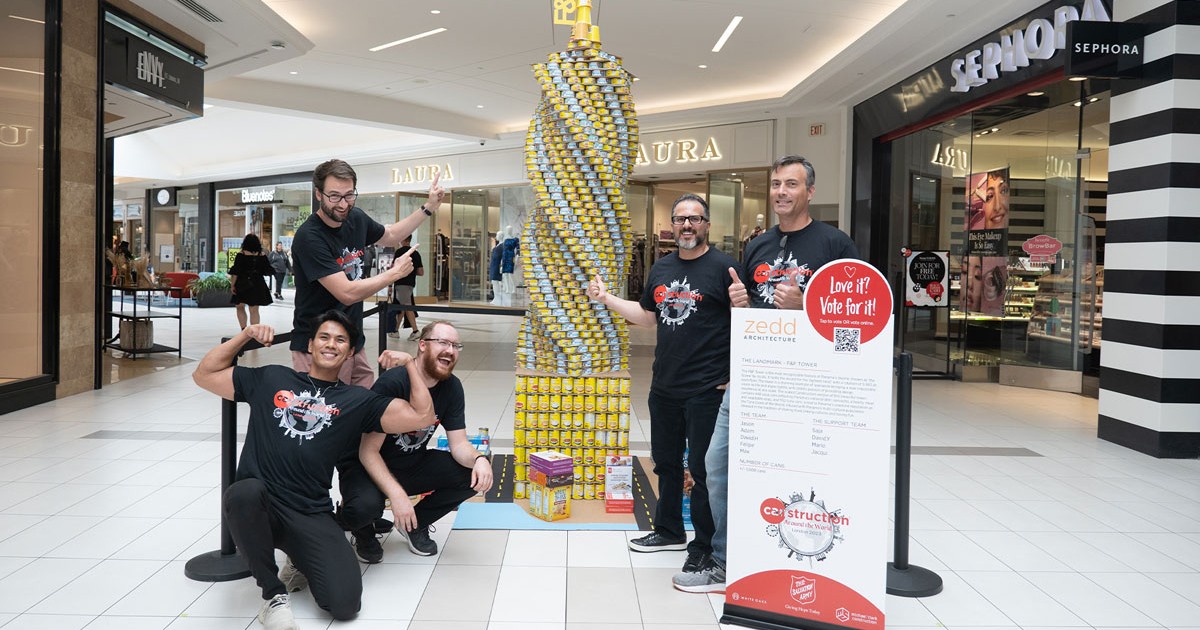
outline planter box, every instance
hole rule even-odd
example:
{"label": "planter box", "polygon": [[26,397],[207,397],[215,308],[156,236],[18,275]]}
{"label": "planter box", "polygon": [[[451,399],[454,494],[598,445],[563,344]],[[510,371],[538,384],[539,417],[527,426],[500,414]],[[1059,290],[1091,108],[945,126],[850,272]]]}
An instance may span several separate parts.
{"label": "planter box", "polygon": [[231,302],[232,296],[231,292],[227,290],[222,291],[206,291],[195,297],[196,302],[198,307],[202,308],[223,307],[233,307]]}

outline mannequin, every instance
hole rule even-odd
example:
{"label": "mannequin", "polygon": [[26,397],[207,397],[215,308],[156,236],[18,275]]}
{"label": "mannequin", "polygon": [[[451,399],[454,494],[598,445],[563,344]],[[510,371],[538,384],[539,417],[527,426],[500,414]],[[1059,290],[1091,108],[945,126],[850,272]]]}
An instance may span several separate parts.
{"label": "mannequin", "polygon": [[519,240],[513,227],[509,225],[504,228],[504,240],[502,244],[501,275],[502,285],[501,289],[503,294],[502,305],[511,306],[512,302],[512,296],[515,292],[515,281],[514,277],[515,259],[519,252]]}
{"label": "mannequin", "polygon": [[761,234],[765,231],[764,222],[765,224],[765,218],[763,214],[760,213],[756,215],[756,222],[755,227],[745,233],[742,242],[744,251],[746,245],[753,239]]}
{"label": "mannequin", "polygon": [[503,288],[501,270],[501,266],[503,255],[503,241],[502,234],[497,234],[492,240],[492,246],[489,262],[489,279],[492,287],[493,297],[490,304],[497,305],[502,305],[502,296]]}

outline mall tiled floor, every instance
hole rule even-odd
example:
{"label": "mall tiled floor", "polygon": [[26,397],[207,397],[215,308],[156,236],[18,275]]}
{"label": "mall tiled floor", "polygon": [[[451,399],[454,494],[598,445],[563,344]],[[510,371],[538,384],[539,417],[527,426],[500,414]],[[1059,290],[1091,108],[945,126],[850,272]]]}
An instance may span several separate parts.
{"label": "mall tiled floor", "polygon": [[[1156,460],[1095,438],[1096,401],[1078,396],[981,384],[918,380],[915,384],[911,562],[939,572],[946,584],[943,594],[919,600],[887,597],[887,625],[910,628],[1200,628],[1200,461]],[[184,358],[160,356],[108,364],[105,388],[0,417],[0,627],[8,629],[253,629],[260,596],[250,580],[204,584],[184,577],[185,560],[218,548],[219,408],[217,398],[196,388],[189,378],[195,360],[220,337],[237,330],[232,309],[184,309]],[[717,629],[719,597],[676,593],[668,582],[683,553],[629,553],[623,544],[632,532],[454,530],[451,514],[434,534],[442,553],[426,558],[411,555],[396,535],[385,540],[385,562],[364,568],[364,608],[353,623],[331,623],[305,591],[293,597],[302,628],[517,630]],[[512,351],[518,319],[454,315],[467,344],[457,372],[466,384],[469,428],[490,427],[500,451],[511,437]],[[653,335],[638,331],[634,340],[635,400],[644,400]],[[264,309],[264,321],[290,329],[290,300]],[[632,443],[643,450],[648,433],[644,402],[638,402]],[[284,348],[248,353],[244,363],[289,362]]]}

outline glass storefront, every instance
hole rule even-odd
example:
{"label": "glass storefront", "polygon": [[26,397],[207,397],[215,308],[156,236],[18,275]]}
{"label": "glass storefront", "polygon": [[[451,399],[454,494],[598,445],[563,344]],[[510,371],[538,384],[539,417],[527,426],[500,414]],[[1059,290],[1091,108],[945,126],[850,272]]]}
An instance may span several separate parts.
{"label": "glass storefront", "polygon": [[[953,363],[965,366],[1017,365],[1097,373],[1102,316],[1104,207],[1107,189],[1108,109],[1107,83],[1093,80],[1085,84],[1064,81],[977,108],[891,142],[890,196],[893,209],[889,229],[891,249],[936,250],[949,252],[950,284],[945,308],[903,308],[901,346],[929,370]],[[899,257],[889,259],[891,277],[901,277],[904,265]]]}
{"label": "glass storefront", "polygon": [[313,197],[311,181],[216,190],[216,217],[217,253],[215,271],[227,272],[245,236],[250,233],[256,234],[262,242],[264,249],[274,248],[275,242],[281,242],[286,250],[290,250],[292,238],[296,230],[311,214]]}
{"label": "glass storefront", "polygon": [[42,0],[12,0],[5,3],[5,18],[0,23],[0,40],[5,42],[4,62],[0,68],[0,204],[4,209],[0,216],[0,276],[6,279],[3,304],[0,308],[0,336],[5,350],[3,367],[0,371],[0,386],[43,375],[47,368],[44,364],[45,335],[58,332],[44,330],[43,307],[47,292],[56,280],[47,279],[44,272],[45,208],[43,165],[45,87],[46,3]]}

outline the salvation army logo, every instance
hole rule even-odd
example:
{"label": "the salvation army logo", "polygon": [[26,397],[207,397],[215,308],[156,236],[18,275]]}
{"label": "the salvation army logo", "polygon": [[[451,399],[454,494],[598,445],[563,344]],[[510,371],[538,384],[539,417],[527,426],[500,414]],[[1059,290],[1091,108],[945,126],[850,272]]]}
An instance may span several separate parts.
{"label": "the salvation army logo", "polygon": [[835,328],[839,332],[858,330],[857,343],[867,343],[881,333],[892,320],[892,297],[891,290],[884,276],[872,266],[862,261],[851,259],[842,259],[825,264],[809,280],[804,296],[804,308],[814,329],[823,337],[830,341],[835,340]]}
{"label": "the salvation army logo", "polygon": [[668,324],[673,327],[683,323],[697,308],[698,302],[704,298],[700,293],[691,290],[689,281],[686,276],[682,281],[673,280],[667,285],[660,285],[654,288],[653,294],[662,322]]}
{"label": "the salvation army logo", "polygon": [[810,604],[816,601],[816,580],[812,578],[795,576],[791,577],[790,595],[793,600],[801,604]]}
{"label": "the salvation army logo", "polygon": [[815,492],[811,491],[807,499],[801,494],[794,493],[786,500],[772,497],[765,500],[760,507],[760,515],[768,524],[766,531],[769,536],[778,537],[780,548],[787,549],[787,555],[800,561],[813,558],[819,561],[824,560],[837,542],[843,540],[841,529],[850,524],[850,519],[841,514],[840,510],[832,511],[827,509],[823,500],[817,500]]}
{"label": "the salvation army logo", "polygon": [[363,273],[364,267],[362,250],[352,250],[348,248],[344,248],[342,254],[337,258],[337,262],[342,268],[349,280],[354,281],[363,277]]}
{"label": "the salvation army logo", "polygon": [[311,439],[324,428],[332,424],[332,418],[341,412],[336,406],[326,404],[323,396],[315,395],[308,391],[303,391],[298,394],[288,390],[280,390],[273,397],[275,408],[272,415],[280,420],[279,426],[285,429],[285,434],[289,437],[296,437],[302,442]]}

